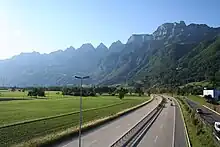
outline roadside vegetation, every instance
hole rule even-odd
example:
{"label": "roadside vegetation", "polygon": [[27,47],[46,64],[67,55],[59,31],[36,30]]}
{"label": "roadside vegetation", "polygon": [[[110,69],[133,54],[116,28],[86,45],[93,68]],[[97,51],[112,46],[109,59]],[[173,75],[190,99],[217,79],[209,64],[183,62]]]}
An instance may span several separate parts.
{"label": "roadside vegetation", "polygon": [[211,127],[210,127],[202,122],[202,121],[197,115],[195,112],[195,110],[191,109],[187,103],[185,102],[184,98],[181,97],[181,98],[177,96],[178,97],[176,97],[180,104],[184,117],[184,118],[189,136],[192,147],[216,147],[218,146],[214,140],[213,137],[212,132],[213,134]]}

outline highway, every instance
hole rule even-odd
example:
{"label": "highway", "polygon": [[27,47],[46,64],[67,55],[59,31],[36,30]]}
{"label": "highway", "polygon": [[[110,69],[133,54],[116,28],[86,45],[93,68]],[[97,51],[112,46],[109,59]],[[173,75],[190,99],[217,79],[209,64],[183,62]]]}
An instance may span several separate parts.
{"label": "highway", "polygon": [[207,123],[213,126],[216,121],[220,122],[220,116],[212,111],[208,109],[193,101],[189,99],[186,99],[186,101],[189,105],[190,107],[194,109],[198,108],[203,109],[201,110],[205,113],[204,114],[200,114],[200,117]]}
{"label": "highway", "polygon": [[[154,147],[187,147],[187,144],[185,130],[183,120],[181,116],[180,109],[176,103],[175,104],[174,106],[170,106],[172,102],[174,105],[174,100],[171,101],[167,99],[167,104],[166,102],[165,106],[160,114],[152,125],[146,133],[141,140],[138,145],[138,147],[147,147],[145,146]],[[167,98],[169,97],[167,96],[163,96]]]}
{"label": "highway", "polygon": [[[195,109],[199,108],[202,109],[203,113],[204,114],[198,114],[203,121],[207,124],[211,125],[214,130],[214,122],[220,122],[220,115],[219,115],[214,112],[203,106],[202,106],[196,102],[193,101],[189,99],[186,99],[186,101],[189,105],[191,108]],[[219,140],[220,140],[220,136],[215,133],[214,132],[214,136],[219,139],[216,140]],[[216,142],[219,143],[218,141]]]}
{"label": "highway", "polygon": [[[139,121],[147,115],[162,101],[162,97],[157,96],[153,101],[146,105],[122,117],[104,125],[103,125],[96,129],[87,133],[84,133],[82,137],[82,147],[105,147],[109,146],[117,140],[125,133],[129,130]],[[78,146],[78,138],[74,138],[71,140],[65,141],[59,144],[53,146],[60,147],[73,147]]]}

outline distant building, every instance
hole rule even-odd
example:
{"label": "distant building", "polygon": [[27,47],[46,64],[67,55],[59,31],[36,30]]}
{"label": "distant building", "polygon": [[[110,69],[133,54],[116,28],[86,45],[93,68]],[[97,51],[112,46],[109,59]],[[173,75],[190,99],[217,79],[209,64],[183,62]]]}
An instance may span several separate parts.
{"label": "distant building", "polygon": [[206,96],[211,95],[212,98],[220,100],[220,90],[215,90],[217,89],[212,90],[214,89],[210,90],[204,89],[203,92],[203,97]]}

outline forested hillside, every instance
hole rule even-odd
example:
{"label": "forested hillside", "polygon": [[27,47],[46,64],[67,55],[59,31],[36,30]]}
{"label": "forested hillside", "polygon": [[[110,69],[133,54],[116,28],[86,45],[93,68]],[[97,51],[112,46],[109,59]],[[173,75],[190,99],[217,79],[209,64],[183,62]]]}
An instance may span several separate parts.
{"label": "forested hillside", "polygon": [[[132,83],[139,80],[143,81],[147,81],[147,85],[153,86],[156,85],[163,85],[184,84],[189,82],[204,81],[204,80],[215,81],[219,78],[220,60],[219,62],[220,56],[219,36],[220,28],[211,28],[206,25],[201,25],[191,24],[187,26],[184,22],[178,23],[166,23],[161,26],[152,34],[152,38],[148,40],[144,40],[142,44],[135,44],[135,40],[129,44],[128,43],[123,51],[125,51],[113,57],[109,56],[103,63],[112,61],[112,72],[106,76],[103,80],[103,84],[111,84],[120,81]],[[118,61],[115,63],[116,59]]]}

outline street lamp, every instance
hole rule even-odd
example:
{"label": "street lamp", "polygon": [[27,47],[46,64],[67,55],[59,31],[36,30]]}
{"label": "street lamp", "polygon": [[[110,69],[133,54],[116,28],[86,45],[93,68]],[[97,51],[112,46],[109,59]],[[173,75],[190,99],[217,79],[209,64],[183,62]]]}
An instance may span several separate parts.
{"label": "street lamp", "polygon": [[81,147],[81,134],[82,120],[82,83],[83,79],[87,79],[90,77],[88,76],[81,77],[79,76],[75,76],[76,79],[80,79],[80,88],[81,86],[80,91],[80,107],[79,122],[79,147]]}

